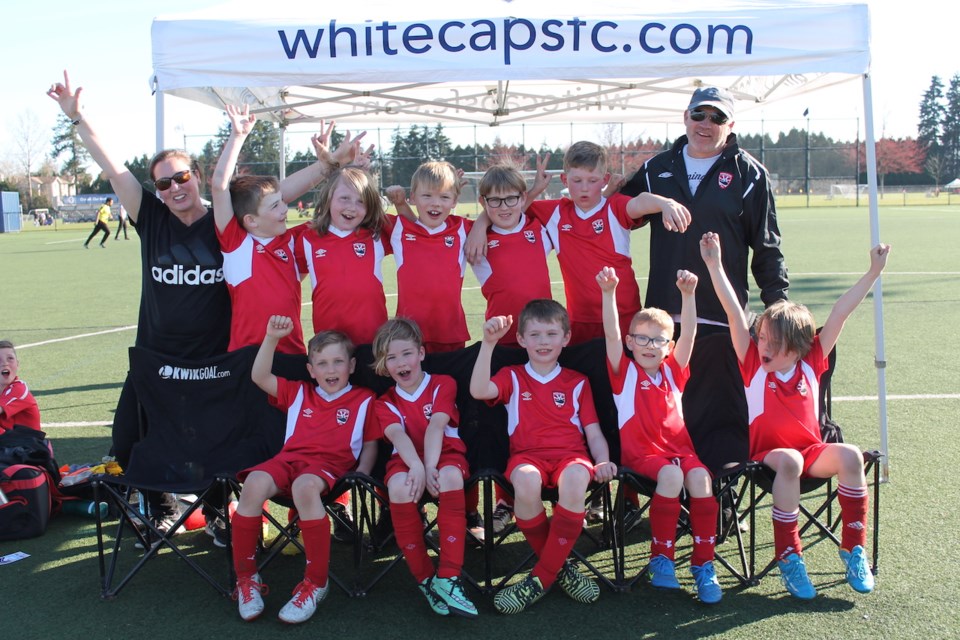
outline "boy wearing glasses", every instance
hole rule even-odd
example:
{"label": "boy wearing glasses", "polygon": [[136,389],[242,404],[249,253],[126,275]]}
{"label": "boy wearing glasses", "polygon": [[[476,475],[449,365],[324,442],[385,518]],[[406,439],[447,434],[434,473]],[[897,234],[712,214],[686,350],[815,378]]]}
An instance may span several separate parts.
{"label": "boy wearing glasses", "polygon": [[648,306],[632,318],[625,343],[633,358],[625,354],[616,310],[615,296],[619,281],[616,270],[605,266],[595,277],[601,291],[608,373],[617,409],[620,434],[622,466],[657,482],[649,512],[651,543],[649,574],[653,586],[663,589],[681,589],[675,571],[674,556],[677,525],[681,510],[679,495],[685,488],[689,496],[689,518],[694,541],[690,567],[701,603],[713,604],[720,601],[722,593],[713,565],[718,504],[712,494],[712,475],[697,456],[683,420],[681,397],[689,375],[688,366],[697,330],[695,293],[699,278],[687,270],[677,271],[676,284],[682,300],[680,336],[674,344],[674,320],[662,310]]}
{"label": "boy wearing glasses", "polygon": [[[686,134],[677,139],[672,148],[648,160],[620,191],[629,196],[652,192],[679,202],[689,210],[695,223],[689,233],[673,233],[659,225],[651,225],[649,275],[645,304],[665,310],[676,320],[681,312],[682,296],[674,285],[678,269],[691,270],[701,281],[710,277],[704,264],[697,257],[699,236],[708,229],[718,233],[724,244],[723,264],[741,306],[746,308],[749,299],[748,268],[752,274],[765,307],[787,297],[788,278],[780,243],[772,186],[766,169],[751,155],[739,148],[734,132],[734,97],[727,89],[704,86],[694,91],[684,114]],[[690,362],[691,376],[684,394],[684,419],[700,457],[713,472],[730,463],[742,461],[747,457],[747,412],[735,355],[726,325],[727,315],[711,287],[699,287],[696,292],[698,331],[697,346]]]}
{"label": "boy wearing glasses", "polygon": [[[641,308],[639,292],[633,273],[630,249],[630,230],[640,225],[640,220],[646,215],[663,211],[664,224],[672,228],[685,229],[690,219],[686,209],[671,199],[648,193],[630,199],[617,194],[607,199],[601,193],[610,178],[607,168],[607,154],[604,148],[592,142],[580,141],[571,145],[565,153],[562,181],[569,191],[569,196],[556,200],[539,200],[529,203],[526,213],[540,221],[549,235],[557,256],[563,278],[566,301],[571,323],[571,344],[577,344],[603,336],[602,318],[596,304],[599,293],[594,276],[604,265],[613,265],[624,282],[617,298],[620,316],[625,323]],[[479,216],[477,225],[486,230],[486,216]]]}
{"label": "boy wearing glasses", "polygon": [[[479,201],[491,225],[487,232],[486,255],[479,258],[472,266],[487,304],[485,319],[500,316],[519,316],[520,311],[530,300],[552,298],[549,272],[546,259],[553,246],[546,231],[537,219],[523,214],[523,209],[528,196],[526,180],[514,166],[494,165],[487,170],[478,185]],[[549,159],[548,154],[542,162],[538,159],[538,180],[530,194],[539,194],[546,186],[540,179],[547,176],[542,170]],[[498,343],[503,346],[518,348],[516,328],[512,326]]]}

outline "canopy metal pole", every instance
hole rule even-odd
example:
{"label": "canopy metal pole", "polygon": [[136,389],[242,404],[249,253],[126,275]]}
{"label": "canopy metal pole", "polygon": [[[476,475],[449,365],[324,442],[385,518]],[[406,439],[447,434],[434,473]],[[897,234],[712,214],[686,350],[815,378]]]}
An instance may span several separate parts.
{"label": "canopy metal pole", "polygon": [[[875,335],[875,364],[878,378],[879,422],[881,442],[880,446],[883,457],[881,464],[881,482],[889,481],[890,464],[888,438],[888,424],[885,371],[886,363],[884,343],[883,303],[882,298],[882,278],[878,278],[873,288],[873,300]],[[865,143],[868,187],[870,195],[869,204],[870,216],[871,246],[876,246],[880,241],[876,156],[873,115],[872,87],[869,73],[863,75],[863,94],[865,114]]]}
{"label": "canopy metal pole", "polygon": [[165,148],[164,132],[165,124],[165,119],[164,96],[163,92],[159,90],[158,85],[157,78],[153,77],[153,90],[155,98],[155,140],[156,152],[158,153]]}
{"label": "canopy metal pole", "polygon": [[287,129],[287,125],[284,123],[279,126],[279,151],[278,155],[279,159],[279,178],[282,182],[286,177],[286,164],[285,151],[286,147],[285,142]]}

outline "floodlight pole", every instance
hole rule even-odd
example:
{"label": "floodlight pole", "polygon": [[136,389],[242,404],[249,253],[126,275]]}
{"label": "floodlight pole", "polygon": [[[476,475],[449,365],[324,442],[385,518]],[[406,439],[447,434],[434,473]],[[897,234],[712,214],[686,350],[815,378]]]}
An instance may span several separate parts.
{"label": "floodlight pole", "polygon": [[805,149],[805,183],[806,205],[808,209],[810,206],[810,124],[809,111],[805,111],[805,115],[807,115],[806,122]]}

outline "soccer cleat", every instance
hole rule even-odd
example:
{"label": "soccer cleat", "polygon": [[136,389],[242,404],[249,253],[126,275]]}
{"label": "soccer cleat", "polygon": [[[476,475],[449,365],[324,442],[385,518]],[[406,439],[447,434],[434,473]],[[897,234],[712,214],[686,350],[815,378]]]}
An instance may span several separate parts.
{"label": "soccer cleat", "polygon": [[873,591],[875,584],[874,576],[869,566],[864,548],[858,544],[849,552],[843,549],[839,549],[839,555],[845,566],[846,570],[846,580],[854,590],[860,593],[869,593]]}
{"label": "soccer cleat", "polygon": [[264,603],[261,596],[262,593],[267,593],[267,586],[261,582],[259,574],[255,574],[247,578],[239,578],[233,593],[233,599],[238,602],[239,613],[242,619],[246,621],[252,621],[262,614],[264,607]]}
{"label": "soccer cleat", "polygon": [[587,604],[595,602],[599,599],[600,591],[598,584],[585,576],[567,559],[564,563],[557,577],[556,583],[566,595],[578,602]]}
{"label": "soccer cleat", "polygon": [[449,613],[471,618],[477,617],[478,613],[475,605],[466,597],[460,577],[445,578],[434,576],[430,582],[430,588],[433,594],[446,604]]}
{"label": "soccer cleat", "polygon": [[718,602],[722,599],[722,591],[716,575],[714,566],[712,561],[709,561],[700,566],[691,566],[690,570],[694,578],[697,590],[697,594],[700,601],[706,604],[714,604]]}
{"label": "soccer cleat", "polygon": [[787,591],[795,597],[806,600],[813,599],[816,595],[816,591],[809,579],[803,559],[801,556],[795,553],[790,553],[785,560],[779,560],[778,563],[781,573],[781,579]]}
{"label": "soccer cleat", "polygon": [[431,576],[418,583],[418,587],[426,598],[432,610],[439,615],[443,616],[447,616],[450,612],[448,607],[444,600],[435,593],[432,587],[432,583],[435,577]]}
{"label": "soccer cleat", "polygon": [[547,593],[539,579],[530,574],[521,581],[503,589],[494,596],[494,605],[497,611],[504,614],[515,614],[524,611],[543,597]]}
{"label": "soccer cleat", "polygon": [[494,533],[498,534],[504,531],[514,520],[513,507],[503,502],[498,502],[492,514],[492,524]]}
{"label": "soccer cleat", "polygon": [[285,623],[298,624],[307,621],[315,612],[318,604],[324,600],[328,593],[329,583],[323,587],[319,587],[308,579],[304,578],[293,591],[293,598],[279,611],[279,619]]}
{"label": "soccer cleat", "polygon": [[204,530],[206,534],[213,539],[213,544],[220,548],[227,548],[230,543],[230,537],[226,529],[226,524],[221,517],[207,518]]}
{"label": "soccer cleat", "polygon": [[652,586],[662,589],[679,589],[681,588],[676,576],[674,561],[663,555],[658,555],[650,560],[649,567],[649,573]]}
{"label": "soccer cleat", "polygon": [[485,532],[482,518],[478,512],[466,513],[467,532],[472,536],[472,542],[481,543],[485,540]]}

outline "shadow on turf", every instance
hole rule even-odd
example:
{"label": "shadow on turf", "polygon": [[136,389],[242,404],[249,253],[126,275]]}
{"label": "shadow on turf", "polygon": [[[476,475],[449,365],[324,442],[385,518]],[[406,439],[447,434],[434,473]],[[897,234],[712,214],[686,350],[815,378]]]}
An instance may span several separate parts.
{"label": "shadow on turf", "polygon": [[67,393],[93,391],[113,390],[122,388],[124,382],[117,382],[115,383],[106,383],[91,385],[80,385],[71,387],[67,387],[48,389],[35,389],[31,391],[35,397],[41,397],[57,395]]}

